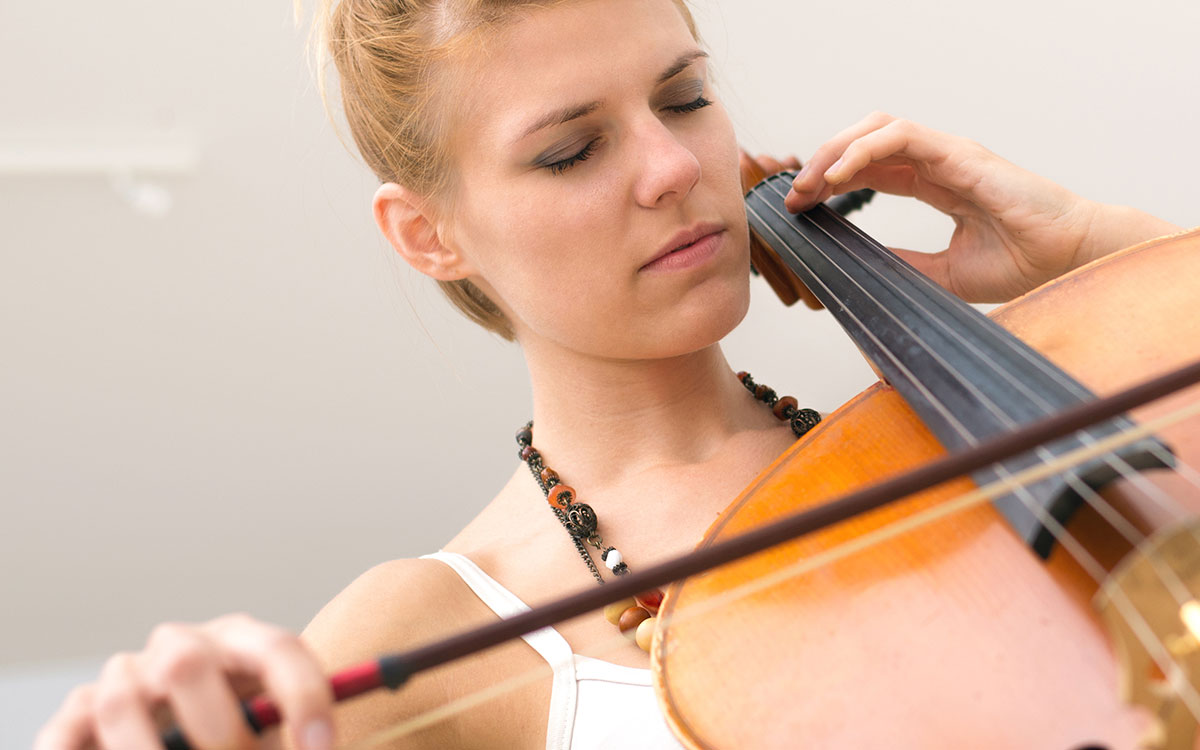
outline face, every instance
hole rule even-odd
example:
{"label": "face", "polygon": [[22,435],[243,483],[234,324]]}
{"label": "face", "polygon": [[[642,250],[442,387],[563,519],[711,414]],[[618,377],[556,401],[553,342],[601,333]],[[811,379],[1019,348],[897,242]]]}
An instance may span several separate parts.
{"label": "face", "polygon": [[471,65],[456,98],[465,106],[456,118],[453,144],[456,174],[445,232],[447,244],[463,257],[470,278],[506,312],[524,348],[551,346],[609,359],[662,358],[692,352],[718,341],[744,317],[749,302],[748,241],[733,127],[708,82],[707,61],[672,0],[581,0],[535,11],[497,31]]}

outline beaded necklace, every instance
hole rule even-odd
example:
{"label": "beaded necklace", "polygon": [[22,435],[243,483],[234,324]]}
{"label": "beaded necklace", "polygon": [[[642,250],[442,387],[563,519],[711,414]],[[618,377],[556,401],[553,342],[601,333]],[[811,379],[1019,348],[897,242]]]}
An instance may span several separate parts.
{"label": "beaded necklace", "polygon": [[[527,465],[546,497],[552,511],[567,531],[579,554],[598,584],[603,585],[604,580],[587,546],[600,550],[601,560],[614,576],[628,574],[629,569],[616,547],[606,546],[598,531],[598,519],[592,507],[578,501],[575,489],[562,483],[557,472],[545,464],[540,453],[532,444],[532,419],[518,431],[516,436],[520,457]],[[608,605],[603,611],[606,619],[645,651],[649,651],[657,613],[663,598],[662,590],[654,589],[623,601]],[[754,398],[768,405],[777,419],[788,422],[797,439],[821,421],[819,413],[809,408],[799,409],[797,400],[790,396],[780,397],[769,387],[755,383],[747,372],[738,372],[737,377]]]}

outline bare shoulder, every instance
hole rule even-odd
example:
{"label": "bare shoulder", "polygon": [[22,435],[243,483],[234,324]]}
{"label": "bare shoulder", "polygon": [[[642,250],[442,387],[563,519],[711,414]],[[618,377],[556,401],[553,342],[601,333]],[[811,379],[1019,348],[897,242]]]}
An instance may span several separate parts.
{"label": "bare shoulder", "polygon": [[[336,717],[339,744],[369,741],[381,749],[495,747],[498,741],[512,748],[544,746],[549,692],[549,681],[529,684],[516,693],[476,706],[464,713],[447,710],[509,676],[524,673],[539,666],[540,658],[520,640],[416,676],[396,692],[379,691],[338,705]],[[301,635],[329,672],[427,643],[496,620],[498,616],[482,602],[450,567],[434,559],[404,559],[385,562],[363,573],[319,612]],[[415,728],[399,737],[388,737],[398,726],[410,724]],[[449,718],[427,721],[433,711],[444,712]]]}
{"label": "bare shoulder", "polygon": [[[301,634],[329,673],[424,643],[446,633],[447,623],[459,618],[475,619],[484,616],[472,600],[472,593],[447,566],[429,559],[406,559],[384,562],[363,573],[323,608]],[[335,712],[339,744],[381,739],[382,734],[448,702],[457,691],[444,674],[436,672],[414,678],[396,693],[381,690],[339,705]],[[429,748],[459,745],[460,726],[452,721],[440,722],[403,737],[378,743],[381,748]]]}
{"label": "bare shoulder", "polygon": [[320,610],[302,635],[331,668],[344,666],[357,657],[377,658],[380,647],[394,649],[414,645],[427,636],[441,632],[445,618],[457,608],[474,609],[471,593],[456,574],[443,564],[431,559],[398,559],[379,564],[363,573]]}

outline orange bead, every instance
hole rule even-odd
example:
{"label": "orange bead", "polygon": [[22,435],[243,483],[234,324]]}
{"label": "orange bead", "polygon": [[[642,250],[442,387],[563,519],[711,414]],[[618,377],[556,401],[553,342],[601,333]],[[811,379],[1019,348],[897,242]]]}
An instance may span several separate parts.
{"label": "orange bead", "polygon": [[636,630],[635,640],[637,644],[643,651],[650,652],[652,645],[654,632],[656,625],[656,618],[650,617],[639,624]]}
{"label": "orange bead", "polygon": [[632,640],[636,637],[636,629],[641,623],[650,617],[649,612],[642,608],[634,606],[627,609],[622,613],[619,619],[618,624],[620,631]]}
{"label": "orange bead", "polygon": [[656,615],[663,600],[665,594],[659,589],[652,590],[635,595],[634,599],[637,605],[645,609],[652,615]]}
{"label": "orange bead", "polygon": [[789,405],[794,411],[798,406],[798,402],[794,397],[786,396],[777,401],[772,411],[776,418],[782,420],[787,419],[785,412]]}
{"label": "orange bead", "polygon": [[553,469],[546,467],[540,471],[540,477],[543,483],[557,482],[559,478],[558,474]]}
{"label": "orange bead", "polygon": [[569,486],[562,484],[558,484],[549,491],[547,499],[552,507],[564,508],[571,504],[575,497],[575,490]]}
{"label": "orange bead", "polygon": [[607,621],[613,625],[619,625],[621,614],[628,609],[637,606],[633,597],[607,605],[604,609],[604,615]]}

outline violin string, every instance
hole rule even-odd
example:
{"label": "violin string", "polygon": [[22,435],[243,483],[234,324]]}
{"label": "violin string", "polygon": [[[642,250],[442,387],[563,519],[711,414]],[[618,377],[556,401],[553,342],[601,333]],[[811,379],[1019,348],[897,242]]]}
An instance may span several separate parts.
{"label": "violin string", "polygon": [[[1079,398],[1090,399],[1095,397],[1075,379],[1066,377],[1043,358],[1033,354],[1005,336],[1001,342],[1014,354],[1018,356]],[[904,297],[912,307],[923,309],[934,323],[983,361],[988,361],[987,355],[955,329],[947,324],[887,277],[879,276],[876,280],[889,286],[899,295]],[[939,355],[922,342],[927,354],[941,363],[946,370],[955,376],[963,386],[971,390],[997,417],[1006,421],[1010,428],[1016,424],[989,399]],[[1047,415],[1056,409],[1022,379],[1003,368],[995,368],[996,372],[1012,386],[1021,391]],[[817,245],[804,237],[805,241],[837,268],[868,297],[874,299],[871,294],[853,279],[847,271]],[[831,211],[831,215],[845,229],[868,243],[875,241],[839,214]],[[845,251],[863,261],[853,250],[813,221],[812,226]],[[911,279],[941,294],[942,290],[931,280],[921,274],[912,274]],[[889,311],[889,316],[915,340],[921,341],[914,333]],[[957,430],[964,439],[974,444],[975,440],[957,421]],[[785,194],[774,184],[766,183],[781,199]],[[773,206],[769,206],[776,215],[785,220],[789,218]],[[1132,426],[1127,419],[1124,426]]]}
{"label": "violin string", "polygon": [[[1200,414],[1200,403],[1195,403],[1133,431],[1114,434],[1096,445],[1079,447],[1049,462],[1034,464],[1018,473],[999,478],[986,485],[979,486],[956,497],[916,512],[909,516],[864,533],[796,562],[779,568],[723,594],[719,594],[699,604],[690,605],[686,615],[691,617],[698,608],[706,612],[752,593],[758,593],[805,573],[810,572],[903,534],[916,531],[934,522],[953,515],[1037,481],[1094,458],[1106,451],[1129,444],[1163,427]],[[1097,575],[1106,574],[1102,567],[1091,563],[1091,572]],[[719,599],[718,603],[710,607],[709,601]],[[1086,570],[1090,565],[1081,563]]]}
{"label": "violin string", "polygon": [[[337,750],[368,750],[410,735],[464,713],[493,700],[507,696],[523,688],[553,676],[547,663],[542,663],[498,682],[411,717],[406,718],[351,743],[339,745]],[[624,636],[618,635],[623,645],[628,643]]]}
{"label": "violin string", "polygon": [[[1043,462],[1012,476],[1004,470],[997,480],[954,501],[949,501],[909,518],[844,543],[806,560],[786,567],[758,581],[739,587],[714,598],[714,602],[691,606],[687,613],[671,615],[661,626],[665,627],[671,622],[680,622],[815,568],[989,499],[1007,493],[1013,493],[1047,524],[1051,532],[1089,575],[1102,584],[1108,573],[1064,527],[1040,509],[1023,485],[1014,485],[1015,481],[1027,481],[1058,472],[1061,464],[1049,463],[1043,455]],[[546,664],[456,700],[439,708],[405,720],[362,741],[346,747],[356,749],[370,747],[421,729],[544,678]],[[1166,675],[1173,663],[1163,646],[1118,586],[1119,595],[1112,600]],[[1063,459],[1086,451],[1089,455],[1083,459],[1098,457],[1110,449],[1106,442],[1098,451],[1092,443],[1062,457]],[[1200,696],[1188,685],[1191,695],[1185,697],[1185,705],[1200,720]],[[607,648],[589,650],[593,653],[607,653],[626,646],[629,640],[624,636],[616,635]],[[1124,436],[1130,443],[1162,427],[1156,422],[1146,428]],[[1081,484],[1105,506],[1119,519],[1121,515],[1082,481]],[[927,398],[944,409],[934,395],[926,391]],[[947,412],[948,421],[966,429]],[[968,434],[962,433],[970,443],[977,442]],[[1200,408],[1197,403],[1184,417]],[[881,349],[886,352],[886,347],[876,340]],[[1131,477],[1139,476],[1139,472],[1132,472]],[[830,235],[831,240],[845,247]],[[1095,443],[1088,434],[1088,442]]]}
{"label": "violin string", "polygon": [[[1095,396],[1077,380],[1066,375],[1058,368],[1051,365],[1047,359],[1018,344],[1010,337],[1001,337],[1001,342],[1010,353],[1020,358],[1078,398],[1089,399]],[[1155,441],[1146,447],[1161,461],[1169,465],[1173,460],[1177,465],[1173,469],[1182,477],[1194,486],[1200,489],[1200,472],[1176,458]],[[1021,389],[1032,399],[1036,400],[1048,415],[1054,408],[1046,402],[1035,389],[1028,388],[1023,379],[1013,378],[1008,370],[996,370],[1014,386]],[[833,217],[847,230],[853,233],[865,242],[874,241],[867,234],[840,214],[833,212]],[[942,289],[928,277],[918,273],[910,276],[914,282],[940,295]],[[943,329],[982,356],[981,352],[952,328],[942,324]],[[1128,417],[1120,416],[1111,421],[1125,429],[1132,427],[1134,423]],[[1125,464],[1125,470],[1121,475],[1126,478],[1142,477],[1142,473]],[[1169,511],[1180,510],[1177,504],[1167,498],[1165,503],[1160,500],[1160,506]],[[1082,432],[1081,439],[1090,439],[1090,435]]]}
{"label": "violin string", "polygon": [[[1071,471],[1063,478],[1081,498],[1095,509],[1129,542],[1136,547],[1146,538],[1101,495]],[[1120,456],[1111,454],[1100,457],[1118,476],[1130,482],[1141,495],[1171,514],[1179,514],[1184,508],[1142,473],[1134,469]],[[1083,385],[1009,337],[1001,337],[1001,341],[1010,353],[1017,356],[1078,398],[1093,398],[1092,394]],[[1031,401],[1046,415],[1053,413],[1054,407],[1023,379],[1017,378],[1006,368],[995,367],[994,371]],[[1165,572],[1156,558],[1151,563],[1181,603],[1193,598],[1181,581],[1168,567]],[[948,325],[940,318],[930,314],[939,327],[983,361],[989,358],[959,331]],[[868,243],[874,241],[860,229],[835,211],[832,216],[842,227]],[[1151,448],[1155,456],[1166,465],[1179,464],[1158,441],[1149,441],[1147,448]],[[889,278],[880,279],[915,307],[923,306]],[[920,274],[910,274],[914,281],[940,294],[940,288],[930,279]],[[1176,473],[1200,488],[1200,480],[1192,468],[1183,464],[1185,470]],[[994,402],[986,397],[988,408],[1010,427],[1017,425],[997,408],[990,408]],[[1085,444],[1093,443],[1093,436],[1084,429],[1075,434]],[[1129,418],[1121,417],[1112,421],[1124,430],[1134,424]],[[853,252],[823,228],[818,226],[826,236],[848,252]],[[970,382],[951,369],[955,377],[965,386],[970,387]],[[1039,447],[1037,453],[1044,461],[1047,457],[1048,451]],[[773,186],[777,195],[783,196],[777,187]],[[1200,541],[1199,531],[1192,534]]]}
{"label": "violin string", "polygon": [[[1089,485],[1071,471],[1064,477],[1070,487],[1131,543],[1139,555],[1145,537]],[[1034,513],[1055,538],[1082,564],[1102,584],[1108,574],[1097,575],[1097,563],[1079,542],[1037,504],[1025,488],[1013,494]],[[1141,493],[1167,510],[1178,512],[1182,507],[1117,456],[1105,456],[1101,459],[1120,476],[1130,480]],[[1175,571],[1156,557],[1142,555],[1179,606],[1195,599]],[[965,387],[975,392],[983,404],[1002,422],[1014,427],[1012,420],[952,367],[934,353],[926,343],[914,337],[929,355],[939,359],[948,372]],[[1049,405],[1036,393],[1025,387],[1024,381],[1015,382],[1006,369],[994,366],[992,370],[1024,392],[1043,413],[1051,413]],[[1127,597],[1122,589],[1119,601],[1112,599],[1124,618],[1136,630],[1143,641],[1148,628],[1139,616],[1137,624],[1130,618],[1132,611]],[[1061,375],[1038,360],[1037,366],[1052,377],[1054,381],[1080,396],[1092,395],[1071,379]],[[989,359],[957,331],[949,328],[936,316],[929,314],[935,322],[984,361]],[[1182,698],[1195,719],[1200,720],[1200,698],[1189,685]],[[880,277],[879,281],[889,286],[918,309],[922,305],[889,279]],[[816,222],[811,222],[814,227],[849,254],[854,254],[852,250]],[[849,277],[845,270],[819,246],[804,237],[808,244]],[[1009,348],[1026,360],[1037,359],[1010,340],[1004,339]],[[834,214],[841,225],[858,234],[861,239],[867,239],[863,233],[843,218]],[[1164,653],[1164,646],[1152,637],[1153,649],[1146,643],[1148,650],[1159,655]],[[1093,443],[1093,437],[1084,430],[1076,434],[1084,444]],[[1048,451],[1040,447],[1035,452],[1041,462],[1047,460]],[[851,277],[852,282],[869,298],[874,297]],[[778,197],[784,196],[776,185],[770,185]],[[885,311],[899,325],[904,326],[889,311]],[[1130,421],[1121,419],[1121,427],[1127,427]],[[768,206],[778,215],[785,219],[774,206]],[[1155,488],[1154,492],[1147,492],[1147,486]],[[997,467],[998,474],[1006,471],[1001,467]],[[924,283],[932,285],[932,281],[925,279]],[[1194,530],[1192,536],[1200,539]],[[1162,460],[1161,452],[1156,454]]]}
{"label": "violin string", "polygon": [[[1089,485],[1073,473],[1068,473],[1064,478],[1077,494],[1095,508],[1133,545],[1140,544],[1145,538],[1137,529]],[[1145,477],[1141,472],[1137,472],[1117,455],[1100,457],[1118,475],[1132,482],[1142,494],[1169,512],[1179,512],[1180,506]],[[1018,356],[1079,398],[1091,398],[1092,394],[1074,379],[1067,377],[1059,370],[1049,365],[1048,361],[1020,346],[1008,337],[1001,337],[1002,342],[1009,352]],[[995,366],[993,370],[1011,386],[1020,392],[1046,416],[1056,410],[1037,390],[1030,387],[1024,379],[1015,377],[1009,369]],[[968,381],[942,360],[946,367],[964,387],[970,388],[992,413],[1009,428],[1015,427],[1016,423],[989,398],[985,396]],[[982,361],[988,361],[988,356],[958,330],[946,324],[944,320],[930,313],[930,317],[947,334]],[[888,278],[879,278],[911,305],[920,308],[922,304]],[[871,241],[867,235],[835,212],[833,216],[843,228],[853,233],[865,242]],[[940,289],[926,277],[914,273],[913,279],[940,293]],[[1091,443],[1093,438],[1086,430],[1075,434],[1084,443]],[[817,226],[830,240],[836,242],[848,252],[853,252],[823,228]],[[1052,454],[1040,446],[1036,452],[1043,461]],[[1121,418],[1122,428],[1126,429],[1132,424],[1128,419]]]}
{"label": "violin string", "polygon": [[[931,523],[1008,493],[1027,498],[1021,489],[1033,483],[1140,440],[1168,426],[1200,413],[1200,401],[1156,420],[1076,449],[1050,461],[1036,464],[1014,475],[1008,475],[960,496],[849,540],[808,558],[781,568],[735,589],[691,606],[687,612],[688,618],[702,614],[746,596],[769,588],[905,533],[915,531]],[[1119,585],[1114,582],[1113,602],[1164,675],[1180,668]],[[1031,511],[1040,516],[1067,551],[1098,584],[1103,584],[1109,574],[1089,552],[1052,517],[1035,504],[1030,504]],[[1200,696],[1190,684],[1185,683],[1186,694],[1181,696],[1193,717],[1200,721]],[[675,620],[668,614],[662,625],[665,629]]]}
{"label": "violin string", "polygon": [[[1200,489],[1200,472],[1189,464],[1181,460],[1177,460],[1177,465],[1173,468],[1173,472],[1183,478],[1195,487]],[[1151,450],[1162,460],[1167,460],[1175,457],[1171,453],[1160,446],[1152,444]]]}
{"label": "violin string", "polygon": [[[1099,512],[1102,517],[1128,541],[1136,547],[1146,538],[1099,493],[1071,471],[1063,478],[1080,497]],[[1120,456],[1109,454],[1101,458],[1120,477],[1129,481],[1140,494],[1169,513],[1177,514],[1184,508],[1160,487],[1132,467]],[[1007,337],[1001,337],[1002,344],[1010,351],[1078,398],[1091,398],[1092,394],[1080,383],[1029,350]],[[1166,466],[1171,466],[1175,473],[1195,487],[1200,488],[1200,475],[1191,466],[1173,456],[1158,440],[1152,440],[1144,447]],[[1164,571],[1159,560],[1151,558],[1149,562],[1180,603],[1194,598],[1171,568]],[[1013,377],[1007,369],[996,367],[995,371],[1013,386],[1020,390],[1046,414],[1053,412],[1053,407],[1022,379]],[[942,329],[983,359],[987,356],[959,332],[935,317]],[[844,228],[866,242],[873,241],[862,230],[834,211],[831,216]],[[920,274],[911,274],[912,280],[937,293],[941,292],[932,280]],[[1135,423],[1123,416],[1111,421],[1122,429],[1127,429]],[[903,295],[915,306],[921,305],[888,279],[882,278],[897,292]],[[1075,434],[1086,445],[1094,441],[1092,435],[1085,430]],[[1192,535],[1200,542],[1200,531],[1193,531]],[[1046,452],[1039,447],[1038,454],[1044,458]],[[837,241],[826,231],[831,240]]]}
{"label": "violin string", "polygon": [[[842,312],[851,317],[854,321],[897,369],[901,370],[922,394],[947,420],[951,426],[968,445],[977,445],[978,439],[915,375],[887,345],[870,331],[852,311],[843,308]],[[936,361],[1000,419],[1007,418],[975,385],[955,371],[953,367],[935,350],[931,348],[895,314],[880,305],[883,314],[921,346],[927,356]],[[876,298],[865,288],[841,265],[818,245],[800,233],[801,238],[834,267],[840,271],[845,279],[870,300]],[[852,250],[822,227],[813,223],[813,227],[849,254]],[[768,205],[769,209],[784,221],[790,221],[793,217],[782,212],[773,205]],[[832,289],[809,267],[810,273],[826,292],[832,294]],[[877,279],[890,285],[915,307],[920,306],[901,290],[885,279]],[[779,197],[785,196],[774,184],[767,183]],[[767,225],[768,230],[782,243],[787,243]],[[762,217],[749,205],[747,209],[762,221]],[[798,258],[801,263],[807,265],[802,258]]]}
{"label": "violin string", "polygon": [[[1164,642],[1156,634],[1131,600],[1119,581],[1113,580],[1107,594],[1154,662],[1164,675],[1186,675],[1187,671],[1173,658]],[[1108,578],[1107,572],[1061,524],[1043,508],[1034,504],[1029,507],[1049,529],[1059,543],[1078,561],[1088,560],[1089,564],[1084,567],[1102,586]],[[1169,686],[1182,701],[1195,721],[1200,722],[1200,694],[1187,678],[1167,681]]]}
{"label": "violin string", "polygon": [[[909,333],[927,353],[931,357],[941,362],[948,372],[965,387],[975,392],[985,406],[1002,420],[1011,423],[1010,419],[1002,411],[998,412],[993,402],[978,392],[971,383],[947,363],[922,340],[918,339],[911,331],[888,310],[884,310],[885,314],[892,318],[895,323]],[[1154,572],[1180,606],[1192,599],[1186,586],[1172,569],[1164,567],[1157,559],[1150,557],[1149,561]],[[1049,530],[1054,538],[1060,542],[1081,565],[1088,567],[1088,559],[1095,565],[1095,561],[1088,553],[1086,560],[1079,553],[1085,553],[1085,548],[1059,524],[1048,524],[1043,521],[1043,525]],[[869,298],[874,299],[873,295],[845,271],[840,264],[809,238],[801,234],[801,238],[817,252],[822,254],[825,260],[840,270],[853,285]],[[1103,516],[1119,515],[1105,500],[1095,493],[1084,493],[1081,499],[1093,504]],[[1027,489],[1022,487],[1012,494],[1040,518],[1045,515]],[[957,420],[950,420],[951,426],[970,444],[974,444],[975,440],[965,430]],[[893,364],[899,365],[898,358],[871,333],[867,332]],[[852,252],[842,242],[814,222],[814,227],[848,253]],[[915,384],[944,412],[944,408],[922,383]],[[755,213],[756,218],[773,234],[778,238],[777,234],[763,221],[761,216],[748,204],[747,209]],[[785,221],[790,220],[790,216],[783,215],[775,206],[767,204],[768,208]],[[1131,542],[1137,551],[1143,538],[1135,531],[1134,538]],[[1045,462],[1047,459],[1046,450],[1039,448],[1037,454],[1039,460]],[[828,286],[816,274],[812,274],[816,281],[828,291]],[[998,475],[1003,476],[1009,472],[998,465],[995,470]],[[768,183],[778,197],[783,195],[774,184]],[[1122,608],[1122,617],[1128,620],[1131,613]],[[1098,500],[1106,512],[1104,512],[1094,503]],[[1200,696],[1193,703],[1200,707]],[[1156,644],[1156,649],[1161,651],[1161,644]],[[890,280],[884,279],[885,283],[891,284]],[[1200,713],[1195,716],[1200,722]],[[1096,582],[1103,583],[1103,577]],[[907,368],[900,367],[908,374]],[[842,312],[850,312],[843,307]],[[843,219],[843,224],[850,224]],[[803,264],[803,259],[798,259]]]}
{"label": "violin string", "polygon": [[[729,591],[689,606],[685,617],[666,615],[662,627],[726,606],[748,595],[760,592],[902,534],[915,531],[931,523],[1019,489],[1047,477],[1144,438],[1165,427],[1200,413],[1200,401],[1130,431],[1116,433],[1092,445],[1080,447],[1049,462],[1035,464],[1016,474],[1003,478],[900,520],[855,537],[819,553],[778,569]],[[1180,668],[1120,585],[1114,582],[1110,598],[1164,674],[1178,673]],[[1099,585],[1108,578],[1107,570],[1054,519],[1039,507],[1031,507],[1032,512],[1041,515],[1067,551]],[[1185,681],[1183,699],[1193,717],[1200,722],[1200,695],[1191,684]]]}
{"label": "violin string", "polygon": [[[956,431],[960,433],[968,443],[974,445],[976,441],[967,429],[924,384],[919,381],[907,366],[894,355],[887,347],[851,309],[843,308],[842,312],[850,318],[861,330],[889,359],[894,366],[903,372],[930,403]],[[746,209],[762,222],[765,228],[783,244],[787,243],[768,226],[757,211],[748,204]],[[813,278],[819,286],[832,296],[832,292],[822,279],[814,273]],[[809,242],[819,252],[821,251],[813,243]],[[799,262],[804,263],[803,259],[798,258]],[[851,277],[850,282],[857,284]],[[771,206],[773,211],[779,212]]]}
{"label": "violin string", "polygon": [[[1117,529],[1137,551],[1144,540],[1144,536],[1123,519],[1120,513],[1071,471],[1064,476],[1069,486]],[[1001,423],[1014,427],[1012,420],[990,399],[959,373],[923,340],[919,339],[889,311],[885,311],[898,325],[904,327],[927,353],[936,360],[963,386],[975,394],[977,398]],[[1173,569],[1165,565],[1153,555],[1147,559],[1156,576],[1161,580],[1180,607],[1193,598],[1185,585]],[[1076,552],[1071,553],[1081,565],[1085,562],[1083,555],[1084,547],[1072,537],[1068,537],[1059,524],[1049,524],[1042,520],[1043,524],[1060,543]],[[1040,506],[1024,486],[1012,494],[1041,520],[1046,514],[1040,511]],[[919,303],[888,279],[878,279],[889,286],[912,306],[921,307]],[[805,237],[805,241],[818,252],[822,253],[826,260],[848,277],[844,268],[815,243]],[[1045,413],[1049,413],[1048,404],[1036,394],[1031,394],[1021,382],[1017,387],[1025,391],[1037,407]],[[852,254],[852,250],[822,227],[813,222],[813,226],[847,253]],[[963,340],[956,330],[948,332],[971,350],[983,361],[988,361],[987,357],[969,342]],[[1034,453],[1043,462],[1052,459],[1052,454],[1039,446]],[[870,298],[874,297],[851,277],[852,282]],[[1008,472],[1001,466],[996,466],[996,473],[1002,476]],[[1004,378],[1008,373],[1002,368],[994,368]],[[1127,474],[1114,466],[1118,474]],[[1088,572],[1096,577],[1094,568]],[[1081,431],[1076,435],[1083,436],[1087,432]],[[771,206],[778,216],[778,210]],[[850,225],[843,220],[842,225]]]}
{"label": "violin string", "polygon": [[[934,360],[995,417],[1009,429],[1018,426],[994,400],[980,390],[889,310],[877,301],[884,314],[916,341],[928,357]],[[990,361],[989,357],[959,332],[948,325],[890,279],[879,275],[876,280],[889,287],[912,307],[923,310],[943,331],[968,349],[981,361]],[[1064,480],[1105,518],[1121,517],[1119,512],[1075,475],[1069,473]],[[1024,394],[1043,414],[1051,414],[1055,410],[1047,401],[1004,368],[994,366],[993,370]],[[840,263],[802,233],[803,240],[833,266],[868,299],[876,299]],[[1174,595],[1187,590],[1176,574],[1156,560],[1151,560],[1152,565]],[[854,251],[822,226],[810,221],[813,227],[848,254],[865,263]],[[1135,547],[1143,542],[1145,537],[1126,522],[1116,527]],[[959,421],[953,420],[952,425],[961,438],[972,446],[979,441]],[[1071,379],[1055,375],[1056,382],[1067,386],[1078,395],[1092,397],[1089,393]],[[873,241],[841,216],[831,212],[843,228],[853,231],[864,241]],[[899,365],[899,358],[872,334],[872,338],[893,364]],[[1106,457],[1100,458],[1120,475],[1132,480],[1136,472],[1125,472]],[[1037,501],[1023,489],[1017,493],[1022,503],[1031,506]],[[1053,455],[1040,445],[1034,451],[1039,460],[1048,461]],[[785,196],[776,181],[765,183],[780,199]],[[767,205],[777,216],[787,222],[791,218],[772,205]],[[1169,501],[1163,505],[1168,511],[1179,512],[1181,506]],[[1084,442],[1091,442],[1093,438],[1084,430],[1075,434]],[[931,400],[937,401],[936,397],[921,384],[922,391]],[[1052,369],[1039,362],[1039,368],[1052,375]],[[1039,359],[1020,352],[1027,361]],[[1151,494],[1151,500],[1162,503],[1159,497]],[[819,283],[829,292],[828,286],[818,278]],[[1177,603],[1181,605],[1192,597],[1188,596]],[[1001,467],[995,467],[998,473],[1004,471]],[[1020,349],[1006,340],[1010,346]]]}
{"label": "violin string", "polygon": [[[678,613],[662,613],[661,628],[682,624],[799,576],[906,533],[914,532],[929,524],[1011,492],[1017,484],[1029,484],[1144,438],[1169,426],[1200,414],[1200,402],[1196,402],[1120,433],[1111,435],[1094,445],[1082,446],[1058,457],[1055,464],[1035,464],[1007,478],[997,480],[882,527],[857,536],[695,604]],[[353,743],[340,746],[340,750],[365,750],[423,729],[545,678],[547,664],[541,663],[500,682],[456,699],[438,708],[400,720]],[[1113,600],[1164,674],[1170,674],[1175,665],[1121,589],[1121,601]],[[605,641],[588,647],[588,654],[596,658],[628,647],[628,637],[615,634]],[[1097,565],[1093,569],[1102,575],[1103,569]]]}

